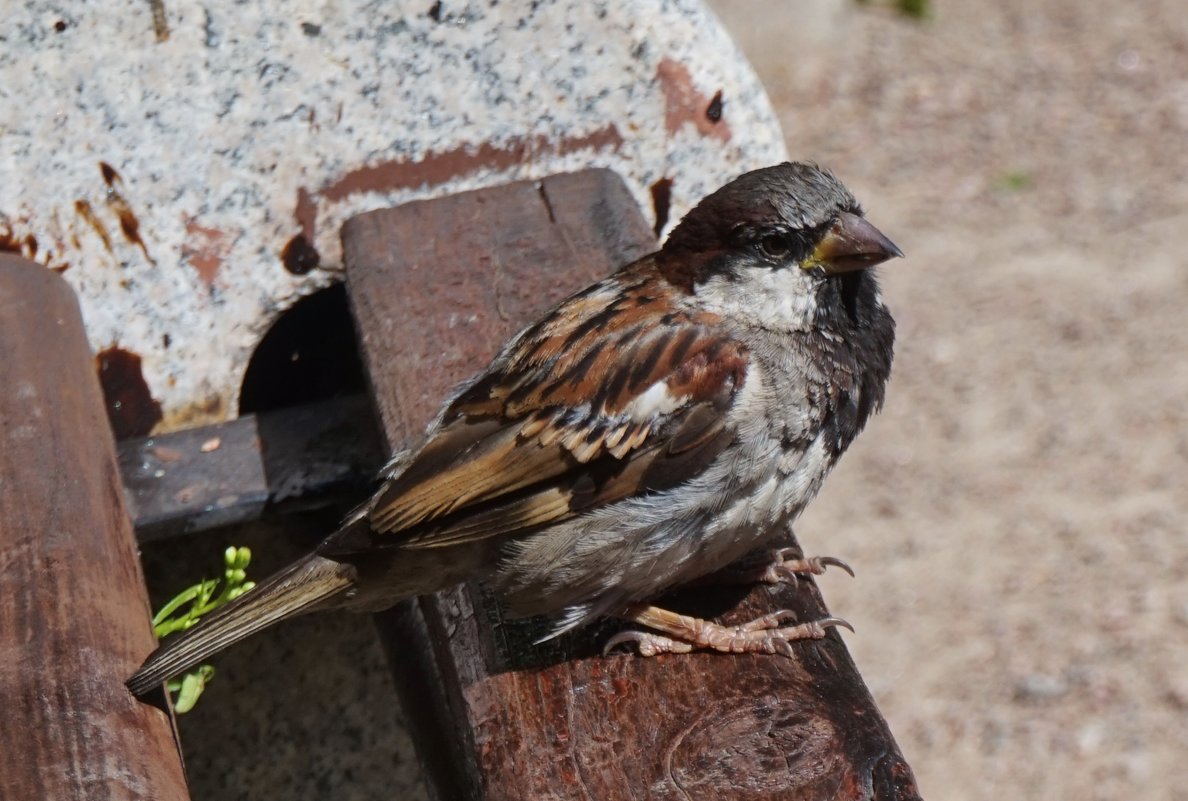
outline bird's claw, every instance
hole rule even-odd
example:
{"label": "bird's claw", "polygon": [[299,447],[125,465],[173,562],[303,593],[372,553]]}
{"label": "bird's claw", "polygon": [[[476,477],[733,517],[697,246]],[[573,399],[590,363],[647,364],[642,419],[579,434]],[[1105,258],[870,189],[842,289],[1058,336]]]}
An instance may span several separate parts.
{"label": "bird's claw", "polygon": [[822,557],[815,557],[820,564],[823,573],[825,566],[835,566],[847,573],[851,578],[855,577],[855,572],[851,566],[845,561],[835,557],[826,556]]}
{"label": "bird's claw", "polygon": [[838,627],[845,628],[855,634],[854,626],[844,619],[835,617],[828,617],[816,621],[816,625],[817,625],[823,628],[834,627]]}
{"label": "bird's claw", "polygon": [[811,557],[802,557],[796,548],[782,548],[771,552],[769,565],[765,568],[759,577],[764,582],[773,584],[786,583],[797,586],[800,575],[822,575],[830,565],[836,567],[855,577],[854,571],[848,563],[838,558],[829,556]]}

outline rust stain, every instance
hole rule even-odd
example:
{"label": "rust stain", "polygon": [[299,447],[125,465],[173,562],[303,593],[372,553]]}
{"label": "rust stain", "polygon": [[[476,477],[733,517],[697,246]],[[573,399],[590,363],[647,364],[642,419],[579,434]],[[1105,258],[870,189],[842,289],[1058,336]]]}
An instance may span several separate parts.
{"label": "rust stain", "polygon": [[446,152],[431,154],[418,162],[390,161],[353,170],[319,192],[325,200],[336,201],[357,193],[390,191],[444,183],[458,176],[483,168],[501,169],[525,163],[544,155],[566,155],[586,149],[618,149],[624,140],[613,122],[587,135],[554,140],[541,136],[517,138],[502,146],[484,143],[472,148],[464,146]]}
{"label": "rust stain", "polygon": [[158,43],[164,42],[168,40],[170,35],[164,4],[164,0],[149,0],[149,3],[155,36]]}
{"label": "rust stain", "polygon": [[148,435],[163,418],[160,403],[153,398],[142,372],[142,361],[139,355],[113,345],[95,355],[98,377],[103,391],[108,418],[117,439]]}
{"label": "rust stain", "polygon": [[297,234],[285,245],[281,253],[282,262],[286,270],[295,275],[304,275],[317,268],[320,263],[320,255],[313,245],[309,242],[303,234]]}
{"label": "rust stain", "polygon": [[123,183],[122,178],[116,170],[111,165],[104,161],[100,161],[99,165],[104,181],[109,189],[113,189],[116,182]]}
{"label": "rust stain", "polygon": [[90,203],[85,199],[79,199],[75,201],[74,206],[76,213],[86,221],[100,238],[106,250],[110,253],[112,252],[112,245],[110,237],[103,223],[96,215]]}
{"label": "rust stain", "polygon": [[[116,188],[116,183],[123,184],[123,179],[108,162],[100,161],[99,166],[102,176],[107,187],[107,203],[116,212],[123,235],[128,242],[138,246],[146,258],[152,265],[156,266],[156,261],[151,257],[143,240],[140,235],[140,224],[127,201]],[[107,242],[109,250],[111,243]]]}
{"label": "rust stain", "polygon": [[665,97],[665,128],[670,135],[675,134],[686,124],[692,124],[701,135],[717,139],[724,143],[731,140],[730,126],[722,118],[722,102],[720,92],[710,99],[697,90],[689,70],[680,62],[665,58],[658,66],[656,76]]}
{"label": "rust stain", "polygon": [[59,274],[63,273],[70,268],[70,264],[62,258],[56,256],[55,251],[51,250],[46,250],[41,258],[39,262],[49,269]]}
{"label": "rust stain", "polygon": [[669,219],[673,179],[665,177],[658,180],[651,185],[650,190],[652,198],[655,220],[653,229],[656,236],[660,236]]}
{"label": "rust stain", "polygon": [[199,224],[195,218],[183,217],[186,237],[181,246],[181,255],[195,270],[208,287],[213,286],[219,270],[230,250],[231,241],[227,232]]}
{"label": "rust stain", "polygon": [[[15,229],[12,223],[6,220],[0,223],[0,251],[18,255],[56,272],[61,273],[69,269],[69,264],[60,258],[56,258],[56,251],[50,247],[42,250],[40,242],[36,235],[29,230],[30,226],[27,219],[17,219]],[[51,242],[60,248],[64,247],[61,242],[51,237]]]}
{"label": "rust stain", "polygon": [[722,91],[718,90],[714,95],[706,108],[705,114],[707,119],[712,123],[717,124],[721,119],[723,114],[724,104]]}
{"label": "rust stain", "polygon": [[301,232],[308,242],[314,242],[316,238],[317,205],[314,196],[304,187],[299,187],[297,191],[297,197],[295,209],[296,220],[301,228]]}
{"label": "rust stain", "polygon": [[224,399],[218,396],[212,395],[177,409],[170,409],[168,415],[158,427],[158,431],[168,431],[221,422],[226,419]]}
{"label": "rust stain", "polygon": [[145,244],[139,233],[139,222],[122,196],[117,194],[108,201],[117,212],[122,232],[128,242],[139,246],[146,259],[155,267],[157,262],[149,253]]}
{"label": "rust stain", "polygon": [[11,228],[6,225],[3,229],[0,229],[0,252],[19,254],[23,254],[23,242],[15,235]]}
{"label": "rust stain", "polygon": [[306,243],[312,245],[316,238],[319,198],[334,202],[355,194],[391,191],[445,183],[454,178],[482,168],[504,169],[529,162],[538,157],[548,155],[562,156],[585,150],[618,149],[625,142],[617,127],[611,123],[586,135],[553,140],[543,136],[517,138],[500,147],[486,142],[474,147],[463,146],[439,153],[431,153],[418,162],[394,160],[366,166],[351,171],[313,193],[305,187],[298,187],[294,214]]}

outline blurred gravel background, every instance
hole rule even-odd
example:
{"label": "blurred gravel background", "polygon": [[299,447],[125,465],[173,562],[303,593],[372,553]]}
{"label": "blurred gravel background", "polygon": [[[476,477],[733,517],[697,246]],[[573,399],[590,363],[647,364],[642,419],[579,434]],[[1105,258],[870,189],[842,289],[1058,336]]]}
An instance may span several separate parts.
{"label": "blurred gravel background", "polygon": [[759,73],[781,117],[791,155],[830,166],[864,201],[869,217],[909,255],[883,269],[885,293],[899,323],[896,366],[885,411],[859,440],[797,528],[805,550],[850,559],[858,579],[831,574],[820,581],[832,610],[856,624],[846,639],[929,799],[1188,799],[1188,193],[1188,14],[1181,0],[1120,3],[1103,0],[956,0],[934,3],[930,19],[914,20],[885,7],[842,0],[711,0],[713,6]]}

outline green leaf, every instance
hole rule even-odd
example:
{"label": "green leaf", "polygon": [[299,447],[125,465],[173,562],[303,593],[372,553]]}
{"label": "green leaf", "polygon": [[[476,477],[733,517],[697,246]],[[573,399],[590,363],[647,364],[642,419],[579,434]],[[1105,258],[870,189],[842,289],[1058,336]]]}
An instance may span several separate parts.
{"label": "green leaf", "polygon": [[[213,667],[209,665],[203,665],[184,675],[177,683],[177,696],[174,703],[175,711],[179,714],[185,714],[192,709],[203,692],[207,684],[213,677],[215,672]],[[169,682],[172,691],[174,682]]]}
{"label": "green leaf", "polygon": [[[158,627],[183,604],[191,602],[196,598],[202,585],[196,585],[189,588],[173,598],[162,607],[153,618],[153,623],[154,627]],[[156,631],[158,638],[165,636],[161,631]]]}
{"label": "green leaf", "polygon": [[[224,569],[222,581],[215,579],[204,580],[184,590],[165,604],[153,618],[154,632],[159,639],[190,628],[197,624],[203,616],[238,597],[255,586],[254,582],[247,580],[246,569],[251,559],[250,548],[232,546],[223,551]],[[214,674],[214,667],[205,665],[167,682],[168,692],[176,694],[175,710],[180,714],[191,710]]]}

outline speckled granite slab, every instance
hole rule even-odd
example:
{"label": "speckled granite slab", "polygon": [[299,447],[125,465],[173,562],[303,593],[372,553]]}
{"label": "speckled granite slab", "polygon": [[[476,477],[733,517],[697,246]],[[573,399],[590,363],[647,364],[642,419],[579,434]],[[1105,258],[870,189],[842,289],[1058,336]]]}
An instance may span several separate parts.
{"label": "speckled granite slab", "polygon": [[461,0],[205,3],[57,4],[30,0],[7,9],[0,37],[0,247],[21,252],[62,273],[79,292],[93,347],[113,350],[140,373],[161,408],[160,430],[235,416],[240,382],[253,349],[283,308],[340,277],[339,226],[352,214],[417,198],[592,166],[610,166],[626,178],[640,205],[671,226],[699,197],[744,170],[786,158],[779,126],[756,77],[714,17],[696,0],[465,2]]}

